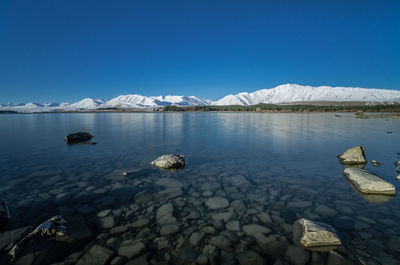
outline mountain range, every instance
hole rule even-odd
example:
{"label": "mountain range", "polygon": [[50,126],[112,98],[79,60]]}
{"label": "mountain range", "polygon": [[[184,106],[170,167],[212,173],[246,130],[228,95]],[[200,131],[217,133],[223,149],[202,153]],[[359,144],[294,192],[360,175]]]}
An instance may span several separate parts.
{"label": "mountain range", "polygon": [[285,84],[269,89],[263,89],[249,93],[245,92],[234,95],[230,94],[216,101],[198,98],[194,96],[164,96],[150,97],[134,94],[126,95],[122,95],[106,101],[101,99],[87,98],[71,104],[67,103],[47,103],[43,104],[39,103],[13,104],[11,103],[0,105],[0,111],[14,111],[24,113],[66,111],[80,111],[102,109],[152,109],[165,106],[174,105],[178,106],[231,105],[253,105],[262,103],[269,104],[293,104],[301,102],[302,104],[316,102],[359,102],[369,104],[389,104],[400,103],[400,91],[396,90],[372,89],[353,87],[338,87],[322,86],[316,87],[293,84]]}

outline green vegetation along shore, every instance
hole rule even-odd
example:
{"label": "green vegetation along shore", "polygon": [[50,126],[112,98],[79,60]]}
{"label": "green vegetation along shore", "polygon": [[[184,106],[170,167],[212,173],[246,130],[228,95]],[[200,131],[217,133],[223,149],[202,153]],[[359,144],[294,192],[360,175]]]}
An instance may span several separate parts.
{"label": "green vegetation along shore", "polygon": [[200,112],[220,111],[235,112],[302,112],[371,112],[375,113],[378,112],[389,113],[396,112],[400,112],[400,105],[376,105],[372,106],[364,105],[355,105],[333,106],[307,105],[283,105],[261,104],[256,105],[246,106],[235,105],[231,106],[193,106],[187,107],[171,106],[167,106],[163,108],[164,111],[175,112],[185,111]]}

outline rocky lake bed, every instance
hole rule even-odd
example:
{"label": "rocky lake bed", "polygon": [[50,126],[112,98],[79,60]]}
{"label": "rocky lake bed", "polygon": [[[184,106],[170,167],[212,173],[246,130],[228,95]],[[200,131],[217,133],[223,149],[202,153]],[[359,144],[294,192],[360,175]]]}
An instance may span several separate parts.
{"label": "rocky lake bed", "polygon": [[[65,127],[71,128],[71,118],[78,119],[79,125],[93,134],[97,145],[65,145],[62,138],[44,135],[48,145],[34,145],[29,152],[23,151],[32,143],[28,141],[14,145],[15,151],[2,154],[0,160],[1,199],[7,203],[11,218],[6,226],[0,232],[0,264],[97,264],[101,265],[166,264],[270,264],[278,265],[334,264],[399,264],[400,256],[400,203],[397,195],[366,194],[344,174],[346,168],[361,167],[398,189],[397,175],[400,146],[395,140],[400,128],[398,121],[372,120],[345,120],[330,115],[272,114],[208,114],[202,117],[194,114],[114,114],[113,119],[100,114],[75,114],[62,116],[63,124],[52,131],[51,135]],[[337,155],[358,144],[366,158],[362,165],[343,165]],[[23,243],[12,260],[9,254],[13,247],[33,231],[39,231]],[[185,154],[170,157],[172,162],[163,162],[156,158],[167,154]],[[369,164],[372,159],[382,162],[379,167]],[[46,223],[52,216],[62,216],[63,222],[59,219]],[[175,170],[165,170],[165,165],[171,165]],[[144,120],[149,124],[137,130]],[[39,117],[39,122],[46,124],[47,120]]]}

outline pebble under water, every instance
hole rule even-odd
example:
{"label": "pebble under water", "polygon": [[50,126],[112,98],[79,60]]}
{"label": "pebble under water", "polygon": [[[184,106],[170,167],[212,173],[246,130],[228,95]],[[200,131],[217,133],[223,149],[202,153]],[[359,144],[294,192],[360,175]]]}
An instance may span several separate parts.
{"label": "pebble under water", "polygon": [[[352,146],[364,145],[368,163],[364,168],[395,185],[397,192],[400,186],[397,180],[399,166],[394,163],[400,160],[400,120],[372,119],[356,119],[353,114],[341,114],[340,118],[332,114],[234,113],[81,113],[77,114],[0,114],[0,200],[6,201],[12,217],[6,228],[0,231],[0,264],[10,263],[7,254],[16,243],[36,227],[53,216],[60,215],[66,220],[66,236],[32,239],[15,258],[14,264],[128,264],[295,264],[380,264],[385,265],[400,264],[400,203],[398,195],[386,200],[362,195],[355,191],[343,175],[344,165],[340,164],[336,156]],[[293,241],[292,226],[301,217],[333,226],[342,243],[338,249],[326,252],[305,250]],[[151,166],[150,162],[163,154],[185,154],[186,164],[182,170],[168,171]],[[83,131],[93,134],[96,145],[78,144],[68,145],[63,141],[66,134]],[[253,233],[265,234],[264,241],[257,240]],[[371,159],[381,163],[378,167],[371,164]]]}

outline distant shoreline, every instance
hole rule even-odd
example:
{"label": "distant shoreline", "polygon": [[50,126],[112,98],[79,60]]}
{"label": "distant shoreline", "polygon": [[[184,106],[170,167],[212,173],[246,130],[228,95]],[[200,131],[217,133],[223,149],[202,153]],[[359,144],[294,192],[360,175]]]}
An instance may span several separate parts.
{"label": "distant shoreline", "polygon": [[169,106],[153,108],[114,108],[90,110],[74,110],[68,111],[62,110],[58,111],[28,112],[20,112],[9,110],[0,110],[0,114],[33,114],[66,113],[155,113],[178,112],[197,112],[201,113],[218,112],[246,112],[269,113],[356,113],[400,113],[400,105],[376,105],[372,106],[364,105],[283,105],[261,104],[256,105],[246,106],[237,105],[227,106],[187,106],[183,107],[177,106]]}

